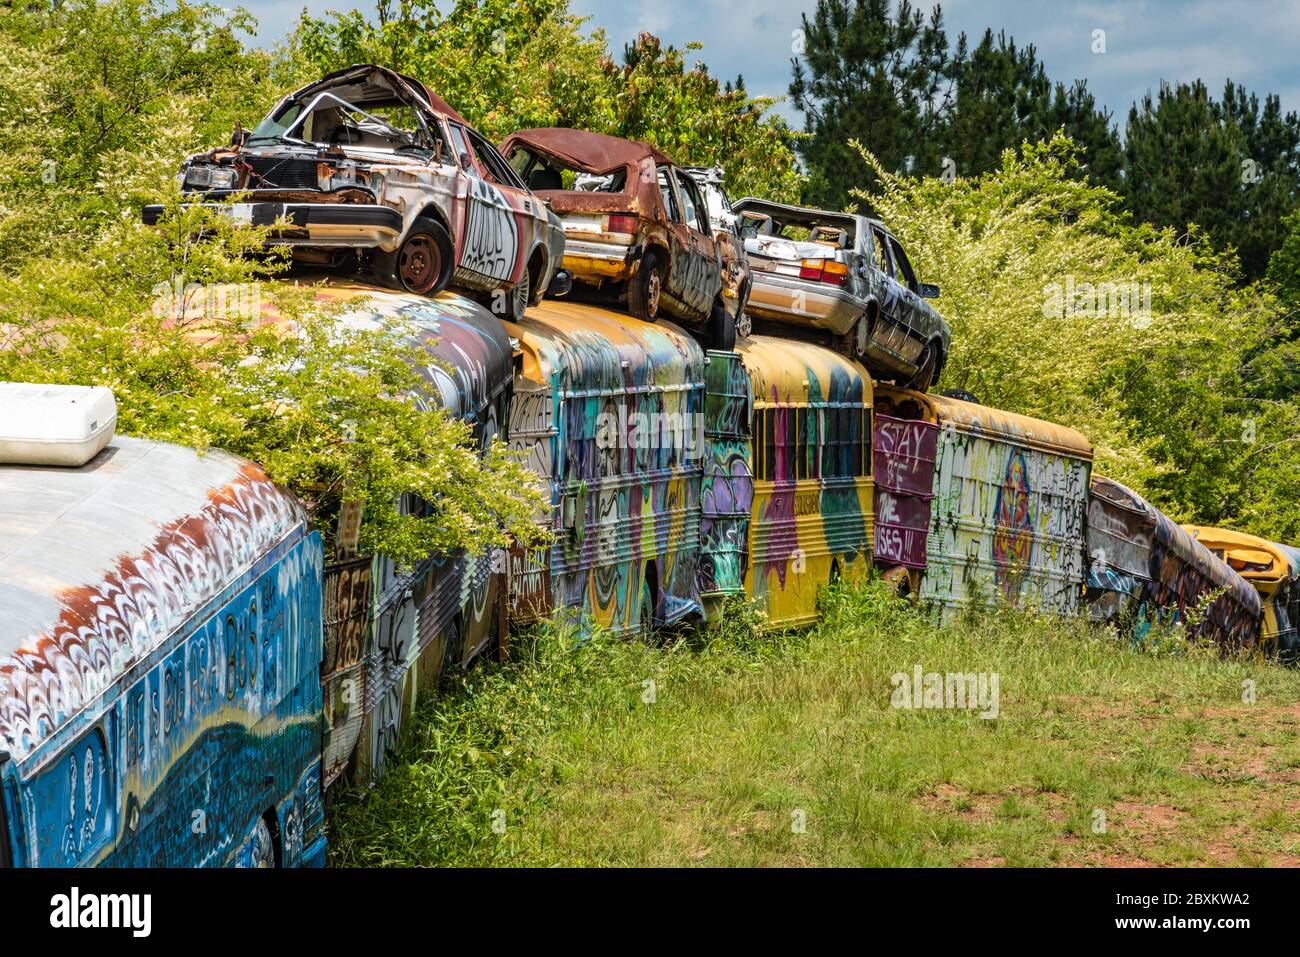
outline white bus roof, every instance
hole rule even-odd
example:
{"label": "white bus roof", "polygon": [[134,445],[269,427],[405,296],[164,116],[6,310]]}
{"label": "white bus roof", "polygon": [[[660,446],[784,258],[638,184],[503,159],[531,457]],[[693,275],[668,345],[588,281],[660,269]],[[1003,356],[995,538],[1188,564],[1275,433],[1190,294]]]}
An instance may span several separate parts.
{"label": "white bus roof", "polygon": [[0,748],[19,756],[29,752],[77,710],[162,643],[257,560],[305,522],[298,500],[271,483],[260,467],[229,454],[118,436],[89,463],[79,468],[0,466]]}

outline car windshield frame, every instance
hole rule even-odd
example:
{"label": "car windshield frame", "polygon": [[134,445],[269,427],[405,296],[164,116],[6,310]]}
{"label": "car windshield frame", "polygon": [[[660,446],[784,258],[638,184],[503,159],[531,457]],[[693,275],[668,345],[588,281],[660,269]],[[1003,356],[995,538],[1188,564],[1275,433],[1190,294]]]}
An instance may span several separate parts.
{"label": "car windshield frame", "polygon": [[[394,97],[392,103],[411,108],[419,125],[418,131],[403,130],[384,119],[346,100],[329,90],[322,90],[303,106],[300,100],[290,101],[280,113],[281,117],[293,108],[300,108],[293,121],[286,126],[281,127],[275,114],[269,115],[249,135],[248,142],[285,140],[305,145],[349,145],[323,143],[293,135],[323,103],[329,103],[362,116],[404,141],[403,145],[396,146],[393,150],[413,149],[425,152],[434,152],[434,147],[420,144],[417,140],[417,131],[426,141],[437,137],[430,137],[428,125],[419,107]],[[269,122],[280,128],[278,133],[259,133]]]}

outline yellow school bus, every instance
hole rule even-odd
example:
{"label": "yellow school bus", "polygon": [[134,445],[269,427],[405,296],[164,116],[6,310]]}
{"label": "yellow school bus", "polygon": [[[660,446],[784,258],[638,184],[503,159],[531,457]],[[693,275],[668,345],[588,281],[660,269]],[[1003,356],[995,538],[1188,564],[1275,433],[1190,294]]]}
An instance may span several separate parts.
{"label": "yellow school bus", "polygon": [[1300,550],[1237,531],[1193,525],[1183,525],[1185,530],[1251,584],[1259,594],[1264,606],[1264,616],[1257,645],[1266,655],[1279,657],[1284,662],[1295,663],[1300,655]]}
{"label": "yellow school bus", "polygon": [[872,381],[864,366],[817,345],[764,336],[753,336],[736,346],[749,381],[752,410],[749,450],[754,481],[745,587],[773,625],[792,626],[817,620],[817,590],[838,577],[861,580],[871,568],[874,519],[871,445]]}

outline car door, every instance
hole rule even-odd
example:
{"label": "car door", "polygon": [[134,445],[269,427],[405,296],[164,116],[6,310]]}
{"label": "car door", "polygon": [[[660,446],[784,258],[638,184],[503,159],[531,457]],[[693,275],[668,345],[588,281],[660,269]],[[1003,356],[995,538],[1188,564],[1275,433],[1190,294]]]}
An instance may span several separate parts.
{"label": "car door", "polygon": [[452,140],[453,150],[468,181],[460,234],[456,239],[458,251],[458,267],[472,272],[489,288],[511,285],[518,279],[521,243],[520,224],[516,211],[500,187],[490,180],[490,170],[483,162],[474,146],[470,131],[462,125],[450,120],[448,124]]}
{"label": "car door", "polygon": [[491,142],[472,129],[467,130],[485,173],[485,179],[497,187],[504,196],[514,212],[521,240],[520,250],[519,275],[526,268],[529,255],[539,242],[544,242],[547,217],[545,206],[533,193]]}
{"label": "car door", "polygon": [[684,275],[677,276],[674,268],[674,279],[682,291],[673,294],[703,315],[708,315],[722,285],[720,251],[709,220],[709,211],[697,183],[681,169],[674,171],[682,202],[682,215],[688,246],[689,266]]}
{"label": "car door", "polygon": [[902,290],[901,294],[903,303],[902,311],[907,329],[912,340],[917,343],[916,356],[909,350],[905,357],[913,361],[928,340],[931,331],[928,327],[926,305],[920,294],[920,288],[913,269],[900,243],[893,235],[888,235],[890,255],[894,262],[897,279]]}
{"label": "car door", "polygon": [[908,291],[900,277],[897,263],[894,258],[889,234],[876,225],[871,225],[871,235],[873,264],[883,278],[880,284],[878,304],[882,321],[872,333],[871,346],[892,354],[905,362],[912,362],[920,347],[915,344],[912,336],[910,307],[906,297]]}

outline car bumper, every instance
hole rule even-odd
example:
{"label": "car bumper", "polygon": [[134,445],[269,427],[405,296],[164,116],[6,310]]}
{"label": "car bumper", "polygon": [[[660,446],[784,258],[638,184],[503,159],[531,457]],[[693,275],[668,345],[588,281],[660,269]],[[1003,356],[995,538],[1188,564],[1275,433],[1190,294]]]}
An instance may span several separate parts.
{"label": "car bumper", "polygon": [[[269,241],[279,244],[322,246],[372,247],[390,243],[402,235],[404,225],[401,214],[389,207],[375,204],[254,202],[250,203],[206,203],[202,205],[219,211],[235,221],[255,226],[268,226],[283,219],[286,223],[274,231]],[[160,205],[144,206],[142,220],[147,226],[156,224],[164,208]]]}
{"label": "car bumper", "polygon": [[829,330],[838,336],[847,333],[864,311],[864,305],[846,290],[823,283],[754,270],[751,273],[751,285],[746,312],[752,317]]}
{"label": "car bumper", "polygon": [[630,278],[640,257],[642,247],[638,244],[632,246],[594,241],[570,239],[566,238],[564,254],[564,267],[577,279],[596,278],[600,279],[623,280]]}

